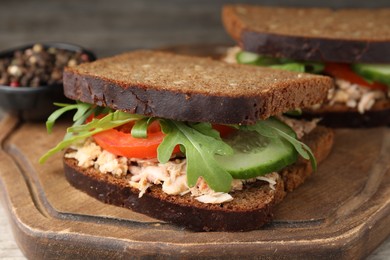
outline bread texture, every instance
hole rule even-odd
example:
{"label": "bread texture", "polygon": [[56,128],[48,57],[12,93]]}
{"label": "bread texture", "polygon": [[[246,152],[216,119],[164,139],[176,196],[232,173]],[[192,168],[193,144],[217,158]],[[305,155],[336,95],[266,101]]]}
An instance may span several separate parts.
{"label": "bread texture", "polygon": [[326,61],[352,63],[360,62],[371,63],[390,63],[390,8],[374,9],[341,9],[337,10],[324,8],[296,8],[270,7],[247,5],[227,5],[223,7],[222,18],[225,28],[232,38],[236,40],[243,49],[248,51],[276,57],[285,57],[298,60]]}
{"label": "bread texture", "polygon": [[[164,194],[159,186],[152,186],[140,199],[138,190],[131,187],[126,178],[116,178],[109,174],[102,174],[92,167],[85,169],[79,167],[75,159],[64,158],[65,175],[70,184],[102,202],[124,207],[179,226],[196,231],[246,231],[256,229],[271,221],[274,206],[282,201],[288,191],[292,191],[305,181],[312,173],[310,162],[306,160],[300,160],[295,164],[288,167],[279,173],[275,189],[273,191],[266,182],[260,181],[246,185],[243,190],[232,192],[233,201],[217,204],[205,204],[197,201],[189,194],[182,196]],[[319,163],[327,157],[333,144],[333,132],[327,128],[318,127],[304,137],[303,141],[311,148]]]}
{"label": "bread texture", "polygon": [[237,64],[228,64],[208,58],[186,56],[162,52],[141,50],[127,53],[66,69],[64,73],[64,93],[68,98],[133,113],[184,121],[208,122],[229,124],[233,123],[248,124],[300,107],[308,107],[322,101],[326,96],[328,89],[334,85],[329,77],[262,68]]}

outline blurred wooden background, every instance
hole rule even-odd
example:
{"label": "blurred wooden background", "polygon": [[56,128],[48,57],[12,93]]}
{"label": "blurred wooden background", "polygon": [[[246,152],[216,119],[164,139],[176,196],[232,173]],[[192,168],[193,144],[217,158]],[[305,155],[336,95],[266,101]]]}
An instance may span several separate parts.
{"label": "blurred wooden background", "polygon": [[62,41],[76,43],[93,50],[101,57],[136,48],[146,48],[157,47],[175,44],[204,43],[221,43],[231,42],[230,38],[226,35],[220,22],[220,8],[225,3],[239,2],[248,3],[260,3],[270,5],[305,6],[325,6],[334,8],[343,7],[376,7],[390,5],[388,0],[365,1],[359,0],[344,1],[340,0],[317,1],[303,0],[297,1],[287,0],[271,1],[273,0],[253,1],[193,0],[131,0],[112,0],[108,1],[100,0],[93,1],[63,0],[50,1],[46,0],[35,1],[31,0],[18,0],[12,1],[0,0],[0,49],[37,41]]}
{"label": "blurred wooden background", "polygon": [[[345,7],[390,7],[390,0],[367,1],[359,0],[340,1],[336,0],[321,1],[299,0],[301,1],[284,0],[274,1],[270,0],[256,1],[192,0],[131,0],[112,0],[108,1],[100,0],[93,1],[63,0],[52,1],[46,0],[37,1],[21,0],[8,1],[0,0],[0,50],[33,42],[57,41],[75,43],[92,50],[100,57],[106,56],[138,48],[152,48],[184,44],[233,43],[224,31],[220,21],[220,10],[222,5],[226,3],[256,3],[268,5],[301,6],[316,6],[336,8]],[[14,242],[7,220],[7,209],[0,205],[0,259],[24,259]],[[368,259],[390,259],[390,238]],[[0,120],[3,115],[0,110]]]}

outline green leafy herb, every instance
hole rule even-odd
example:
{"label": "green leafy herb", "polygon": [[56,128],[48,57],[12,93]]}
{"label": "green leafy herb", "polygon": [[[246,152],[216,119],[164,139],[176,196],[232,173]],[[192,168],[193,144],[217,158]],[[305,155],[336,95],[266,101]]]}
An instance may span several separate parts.
{"label": "green leafy herb", "polygon": [[131,135],[136,138],[147,138],[147,132],[148,126],[156,119],[152,117],[148,117],[150,118],[145,118],[138,120],[132,128],[131,131]]}
{"label": "green leafy herb", "polygon": [[88,110],[92,107],[88,104],[87,104],[79,102],[75,104],[53,103],[57,106],[61,107],[61,108],[53,112],[49,117],[46,122],[46,126],[48,133],[51,133],[56,120],[66,112],[72,110],[77,110],[73,118],[74,121],[77,122],[81,120],[84,116],[85,114],[86,118],[90,112],[88,114]]}
{"label": "green leafy herb", "polygon": [[188,123],[188,125],[198,131],[203,134],[208,135],[216,139],[221,140],[220,135],[220,134],[217,130],[213,129],[210,123]]}
{"label": "green leafy herb", "polygon": [[62,108],[54,112],[49,118],[46,124],[49,132],[50,132],[57,118],[67,111],[75,109],[77,110],[76,114],[73,119],[75,121],[72,127],[68,128],[64,139],[40,158],[39,162],[44,163],[49,157],[67,147],[84,139],[100,132],[120,126],[134,120],[138,120],[144,117],[143,116],[131,114],[119,111],[110,112],[101,119],[95,118],[89,123],[82,125],[82,124],[88,116],[95,112],[101,112],[91,105],[83,103],[79,103],[75,104],[59,104]]}
{"label": "green leafy herb", "polygon": [[163,141],[158,148],[158,159],[162,164],[169,160],[173,150],[176,145],[180,145],[184,146],[187,160],[187,181],[189,186],[191,187],[195,185],[199,177],[203,177],[210,187],[215,191],[226,192],[230,191],[231,187],[232,177],[224,168],[220,166],[215,158],[215,154],[224,155],[228,155],[233,153],[232,148],[215,135],[215,130],[212,129],[210,124],[203,123],[189,124],[182,122],[161,119],[160,122],[162,130],[166,135]]}
{"label": "green leafy herb", "polygon": [[280,136],[291,143],[299,154],[305,159],[308,160],[310,159],[313,170],[316,171],[317,167],[317,165],[315,157],[310,148],[305,144],[292,137],[284,132],[277,128],[274,128],[275,132],[276,130]]}

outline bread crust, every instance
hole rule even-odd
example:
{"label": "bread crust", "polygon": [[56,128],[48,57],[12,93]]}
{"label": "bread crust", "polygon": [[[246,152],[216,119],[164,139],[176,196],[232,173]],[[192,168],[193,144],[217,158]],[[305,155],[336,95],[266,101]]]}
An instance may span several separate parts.
{"label": "bread crust", "polygon": [[[247,185],[244,190],[232,192],[233,201],[221,204],[206,204],[198,202],[188,194],[183,196],[166,195],[159,186],[153,186],[139,199],[139,190],[130,187],[126,178],[116,178],[109,174],[102,174],[93,168],[84,169],[79,167],[75,159],[64,158],[65,175],[70,184],[102,202],[124,207],[195,231],[246,231],[256,229],[271,221],[273,207],[284,199],[287,191],[291,191],[301,184],[311,175],[312,169],[309,161],[300,160],[294,165],[288,167],[281,172],[274,190],[270,189],[268,183],[260,181]],[[303,139],[311,148],[319,162],[325,159],[329,153],[333,144],[333,131],[323,127],[318,127]]]}
{"label": "bread crust", "polygon": [[64,73],[64,93],[68,98],[133,113],[182,121],[205,122],[229,124],[251,124],[260,119],[264,119],[299,107],[308,107],[320,102],[326,97],[328,89],[334,84],[329,77],[275,70],[237,64],[233,65],[205,58],[184,56],[160,52],[144,51],[138,51],[120,55],[75,67],[66,69]]}
{"label": "bread crust", "polygon": [[[323,8],[291,8],[265,7],[245,5],[228,5],[223,7],[222,18],[226,31],[236,40],[243,49],[248,51],[276,57],[285,57],[298,60],[320,61],[354,63],[358,62],[367,63],[390,63],[390,29],[382,24],[390,24],[390,9],[354,9],[334,10]],[[371,20],[371,28],[365,28],[369,22],[365,23],[365,19]],[[294,22],[285,18],[295,18]],[[275,19],[273,25],[270,18]]]}

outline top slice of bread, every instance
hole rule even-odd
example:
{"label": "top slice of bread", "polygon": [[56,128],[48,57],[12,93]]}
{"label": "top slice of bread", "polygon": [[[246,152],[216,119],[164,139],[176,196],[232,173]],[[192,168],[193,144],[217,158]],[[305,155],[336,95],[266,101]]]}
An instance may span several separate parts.
{"label": "top slice of bread", "polygon": [[66,69],[64,73],[64,93],[68,98],[133,113],[184,121],[220,123],[235,123],[250,124],[262,119],[285,112],[292,109],[307,107],[320,102],[326,97],[328,89],[332,87],[333,83],[329,77],[283,71],[244,65],[230,64],[206,58],[185,56],[162,52],[142,50],[131,52]]}
{"label": "top slice of bread", "polygon": [[311,60],[341,62],[352,63],[356,62],[379,63],[390,63],[390,8],[376,9],[343,9],[335,10],[324,8],[298,8],[270,7],[246,5],[226,5],[223,9],[222,17],[224,25],[227,31],[245,50],[280,57],[286,57],[301,60]]}

